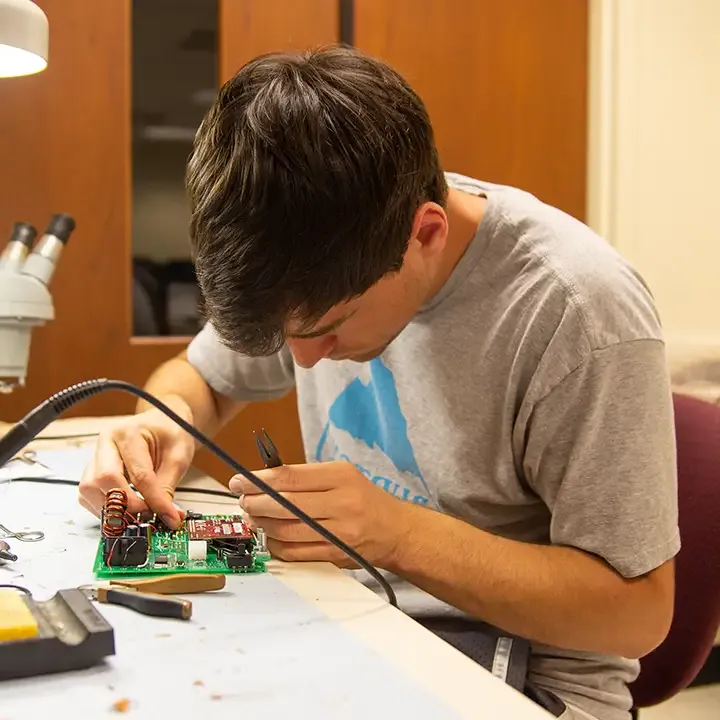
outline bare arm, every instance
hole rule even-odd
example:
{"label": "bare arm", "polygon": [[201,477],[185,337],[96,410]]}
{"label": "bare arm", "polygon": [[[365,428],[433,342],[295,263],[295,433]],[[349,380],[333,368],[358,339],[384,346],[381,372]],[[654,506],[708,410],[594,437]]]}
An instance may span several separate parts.
{"label": "bare arm", "polygon": [[[246,404],[219,394],[209,387],[197,370],[188,362],[186,350],[160,366],[151,376],[146,384],[145,389],[181,415],[208,436],[212,437],[240,411]],[[142,400],[137,403],[136,413],[149,410],[152,406]]]}
{"label": "bare arm", "polygon": [[404,507],[403,539],[387,568],[440,599],[509,632],[528,639],[571,649],[610,653],[635,658],[643,656],[660,644],[667,634],[673,614],[674,594],[673,560],[642,577],[625,579],[601,559],[574,548],[523,543],[492,535],[449,516],[415,506]]}
{"label": "bare arm", "polygon": [[[110,430],[100,434],[93,459],[86,469],[80,484],[80,503],[88,510],[99,516],[109,489],[118,488],[127,493],[130,513],[134,514],[148,507],[159,513],[170,527],[177,527],[181,520],[182,514],[172,501],[177,484],[187,471],[197,446],[185,432],[161,412],[146,402],[140,401],[137,406],[137,415],[119,422]],[[243,404],[215,393],[188,361],[184,352],[157,368],[146,384],[146,390],[166,404],[185,420],[210,436],[214,435],[242,408]],[[130,490],[129,479],[142,494],[143,499]]]}

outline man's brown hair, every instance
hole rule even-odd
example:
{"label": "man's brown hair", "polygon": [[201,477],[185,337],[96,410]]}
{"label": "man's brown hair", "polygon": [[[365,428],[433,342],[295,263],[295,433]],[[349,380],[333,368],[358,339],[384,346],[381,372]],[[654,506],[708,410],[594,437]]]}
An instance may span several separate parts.
{"label": "man's brown hair", "polygon": [[303,53],[275,53],[252,60],[224,85],[198,130],[188,165],[187,186],[191,207],[191,245],[206,314],[224,344],[247,355],[269,355],[283,346],[285,324],[292,318],[311,325],[335,305],[363,294],[382,277],[401,268],[416,211],[423,202],[445,203],[448,188],[439,162],[430,121],[424,103],[399,74],[384,63],[347,47],[331,47]]}

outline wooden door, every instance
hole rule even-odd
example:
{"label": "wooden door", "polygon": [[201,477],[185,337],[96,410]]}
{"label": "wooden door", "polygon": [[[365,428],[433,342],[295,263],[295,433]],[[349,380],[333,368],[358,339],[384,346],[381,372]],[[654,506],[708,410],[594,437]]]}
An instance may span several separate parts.
{"label": "wooden door", "polygon": [[474,175],[488,181],[519,186],[581,219],[585,217],[588,32],[588,0],[391,0],[355,0],[355,45],[389,62],[401,72],[425,100],[433,122],[444,169]]}
{"label": "wooden door", "polygon": [[[14,421],[51,394],[78,381],[107,376],[142,385],[154,368],[183,349],[189,338],[133,338],[131,316],[131,156],[130,119],[131,87],[131,1],[93,2],[86,0],[38,0],[50,22],[50,57],[48,70],[36,76],[0,80],[0,227],[9,232],[12,222],[24,219],[41,229],[53,212],[69,212],[78,223],[52,284],[57,319],[34,332],[27,387],[9,396],[0,396],[0,419]],[[333,0],[222,0],[220,6],[220,77],[224,81],[247,60],[262,52],[334,42],[338,31],[337,3]],[[287,461],[300,461],[303,456],[294,397],[248,410],[219,435],[218,441],[238,458],[254,467],[259,463],[250,430],[263,424],[270,430]],[[77,406],[67,415],[100,415],[132,412],[136,400],[113,392]],[[197,463],[220,479],[229,475],[226,466],[201,452]]]}

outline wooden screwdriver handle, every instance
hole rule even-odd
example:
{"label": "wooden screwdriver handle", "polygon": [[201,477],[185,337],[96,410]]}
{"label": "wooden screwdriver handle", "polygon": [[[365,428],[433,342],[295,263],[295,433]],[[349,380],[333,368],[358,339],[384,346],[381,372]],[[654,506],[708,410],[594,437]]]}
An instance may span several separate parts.
{"label": "wooden screwdriver handle", "polygon": [[139,579],[119,579],[110,581],[110,585],[133,588],[146,592],[152,592],[160,594],[191,594],[219,590],[225,587],[226,579],[224,574],[174,574],[163,576]]}

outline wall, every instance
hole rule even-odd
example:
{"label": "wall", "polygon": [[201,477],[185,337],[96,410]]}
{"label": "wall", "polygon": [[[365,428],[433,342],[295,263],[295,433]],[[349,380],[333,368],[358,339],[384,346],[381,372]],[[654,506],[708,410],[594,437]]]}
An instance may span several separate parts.
{"label": "wall", "polygon": [[665,328],[671,362],[675,368],[689,360],[720,356],[720,234],[717,216],[720,157],[720,46],[717,39],[720,22],[719,0],[593,0],[591,15],[589,198],[589,223],[608,238],[643,274],[656,296]]}

